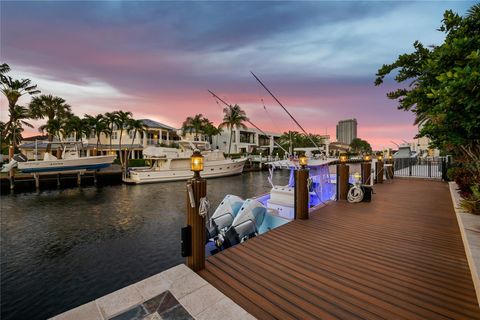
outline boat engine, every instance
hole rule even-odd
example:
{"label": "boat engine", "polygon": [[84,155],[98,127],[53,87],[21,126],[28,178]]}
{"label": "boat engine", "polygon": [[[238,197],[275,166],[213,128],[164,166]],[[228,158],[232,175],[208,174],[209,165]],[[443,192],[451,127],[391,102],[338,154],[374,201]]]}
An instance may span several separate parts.
{"label": "boat engine", "polygon": [[231,225],[238,213],[244,202],[243,198],[233,195],[227,195],[222,201],[215,211],[212,216],[209,220],[209,224],[206,229],[206,235],[207,241],[210,239],[214,239],[217,235],[227,230]]}

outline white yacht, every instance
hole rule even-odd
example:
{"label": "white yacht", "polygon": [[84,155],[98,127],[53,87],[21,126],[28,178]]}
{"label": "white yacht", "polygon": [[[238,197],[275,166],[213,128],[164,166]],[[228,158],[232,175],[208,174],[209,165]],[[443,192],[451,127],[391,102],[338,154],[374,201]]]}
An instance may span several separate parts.
{"label": "white yacht", "polygon": [[131,169],[124,182],[137,184],[184,180],[191,178],[193,174],[190,169],[190,158],[196,149],[200,150],[204,158],[204,169],[200,176],[208,178],[228,176],[242,173],[247,158],[235,159],[231,159],[225,158],[223,153],[219,150],[210,151],[210,143],[203,141],[193,141],[183,140],[178,142],[180,148],[152,147],[146,148],[143,153],[145,159],[150,162],[150,168]]}
{"label": "white yacht", "polygon": [[29,173],[57,172],[62,171],[94,170],[96,170],[110,166],[116,158],[116,155],[92,156],[80,157],[79,151],[77,146],[75,143],[70,145],[66,144],[62,153],[62,158],[60,159],[46,152],[43,159],[44,160],[19,162],[15,164],[22,172]]}

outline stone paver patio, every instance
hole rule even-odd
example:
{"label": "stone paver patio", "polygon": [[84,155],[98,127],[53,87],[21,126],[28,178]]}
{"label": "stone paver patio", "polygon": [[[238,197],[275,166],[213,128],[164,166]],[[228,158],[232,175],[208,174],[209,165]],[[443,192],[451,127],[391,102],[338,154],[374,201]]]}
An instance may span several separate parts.
{"label": "stone paver patio", "polygon": [[182,264],[151,277],[68,311],[51,318],[55,320],[108,320],[131,320],[135,319],[154,320],[188,320],[192,319],[211,320],[221,319],[244,320],[256,319],[187,267]]}

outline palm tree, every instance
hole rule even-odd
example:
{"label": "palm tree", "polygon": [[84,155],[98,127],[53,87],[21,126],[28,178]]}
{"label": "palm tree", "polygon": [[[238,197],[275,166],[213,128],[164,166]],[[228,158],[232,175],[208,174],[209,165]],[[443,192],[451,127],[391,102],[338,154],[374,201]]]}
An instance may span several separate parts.
{"label": "palm tree", "polygon": [[55,118],[51,120],[46,121],[48,122],[47,123],[39,127],[39,131],[42,133],[46,132],[53,135],[53,137],[55,137],[63,144],[61,140],[62,140],[61,134],[65,119],[61,119]]}
{"label": "palm tree", "polygon": [[195,134],[195,139],[198,140],[198,134],[203,131],[205,124],[209,122],[209,120],[205,118],[204,118],[202,114],[198,114],[193,117],[187,117],[185,121],[183,122],[182,127],[182,131],[184,135],[187,132],[191,133],[194,132]]}
{"label": "palm tree", "polygon": [[117,111],[117,127],[120,129],[119,140],[120,162],[123,167],[124,161],[126,159],[123,159],[121,149],[122,151],[122,140],[123,132],[132,118],[132,113],[130,112],[126,112],[119,110],[121,111]]}
{"label": "palm tree", "polygon": [[62,135],[67,136],[74,135],[74,139],[81,142],[82,150],[83,148],[83,142],[82,140],[84,135],[88,137],[92,130],[91,126],[88,123],[88,121],[77,116],[71,116],[63,123],[62,130]]}
{"label": "palm tree", "polygon": [[8,64],[4,63],[0,65],[0,74],[2,75],[10,71],[10,68]]}
{"label": "palm tree", "polygon": [[144,133],[148,127],[140,120],[130,119],[128,122],[127,127],[127,131],[129,135],[133,130],[133,138],[132,138],[130,150],[128,152],[127,161],[126,159],[127,162],[130,157],[130,155],[133,150],[134,141],[135,141],[137,133]]}
{"label": "palm tree", "polygon": [[89,125],[95,133],[96,139],[97,137],[96,145],[96,149],[99,150],[99,146],[103,148],[101,144],[101,135],[104,134],[107,136],[110,134],[109,123],[108,125],[108,120],[104,115],[100,114],[96,115],[98,116],[93,116],[85,114],[84,116]]}
{"label": "palm tree", "polygon": [[30,119],[30,116],[27,108],[21,106],[15,105],[14,109],[9,111],[9,121],[5,125],[4,130],[1,135],[5,137],[5,142],[10,143],[13,147],[14,153],[16,148],[22,139],[22,132],[24,131],[23,126],[27,126],[28,127],[33,128],[33,126],[25,120]]}
{"label": "palm tree", "polygon": [[215,126],[214,126],[212,122],[211,123],[208,119],[204,119],[207,121],[203,129],[204,133],[209,137],[209,141],[211,145],[213,142],[213,136],[218,136],[222,131],[222,129],[218,128]]}
{"label": "palm tree", "polygon": [[[10,117],[18,115],[20,109],[16,109],[17,103],[20,97],[26,94],[32,95],[40,93],[36,85],[32,85],[30,79],[15,80],[8,76],[4,76],[3,73],[8,71],[9,69],[8,65],[2,64],[2,70],[4,71],[0,75],[0,85],[2,94],[7,98],[9,107],[9,113]],[[12,146],[15,153],[17,143],[17,139],[12,139]],[[17,120],[10,118],[9,122],[12,124]],[[16,130],[12,131],[15,136],[16,134]]]}
{"label": "palm tree", "polygon": [[109,150],[111,153],[112,149],[112,135],[114,128],[115,124],[116,126],[118,116],[118,112],[116,111],[112,112],[109,112],[105,113],[105,117],[107,126],[109,128],[107,133],[109,137]]}
{"label": "palm tree", "polygon": [[230,140],[228,152],[228,155],[230,155],[232,141],[233,133],[233,128],[239,129],[241,128],[246,129],[244,122],[249,120],[244,111],[237,105],[232,106],[230,105],[223,109],[224,115],[223,122],[219,126],[220,129],[223,129],[225,127],[230,130]]}
{"label": "palm tree", "polygon": [[[30,113],[33,119],[42,119],[47,118],[47,122],[49,121],[51,122],[55,119],[61,120],[71,116],[71,106],[67,104],[64,99],[56,96],[50,95],[42,95],[33,98],[29,105]],[[55,133],[47,130],[52,127],[47,125],[41,130],[47,132],[48,136],[48,142],[46,152],[50,152],[51,148],[51,143],[55,134]],[[57,126],[52,126],[54,130]]]}

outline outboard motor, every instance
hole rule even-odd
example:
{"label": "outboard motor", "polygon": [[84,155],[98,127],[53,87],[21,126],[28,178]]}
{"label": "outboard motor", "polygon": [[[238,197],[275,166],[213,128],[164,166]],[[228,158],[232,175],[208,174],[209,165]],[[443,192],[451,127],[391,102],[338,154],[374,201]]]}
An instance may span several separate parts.
{"label": "outboard motor", "polygon": [[243,198],[233,195],[227,195],[222,201],[215,211],[210,219],[210,223],[207,227],[206,234],[207,241],[214,238],[219,235],[222,231],[226,231],[231,225],[238,213],[244,202]]}
{"label": "outboard motor", "polygon": [[225,246],[231,246],[240,243],[257,235],[259,227],[261,226],[264,220],[267,209],[261,202],[253,199],[247,199],[239,210],[238,214],[232,223],[232,225],[225,235]]}

